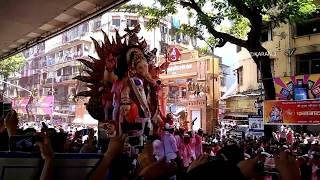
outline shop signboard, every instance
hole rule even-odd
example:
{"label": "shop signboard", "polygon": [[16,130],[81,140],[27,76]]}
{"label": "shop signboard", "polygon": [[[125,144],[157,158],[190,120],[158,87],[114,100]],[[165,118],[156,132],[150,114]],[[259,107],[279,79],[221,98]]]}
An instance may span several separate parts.
{"label": "shop signboard", "polygon": [[242,139],[243,139],[244,135],[245,134],[241,131],[237,131],[233,130],[229,132],[231,134],[229,135],[237,138]]}
{"label": "shop signboard", "polygon": [[248,115],[249,129],[251,131],[263,131],[264,129],[263,117],[259,115]]}
{"label": "shop signboard", "polygon": [[181,71],[192,70],[193,66],[194,65],[190,63],[188,64],[174,65],[169,67],[167,70],[169,72],[174,72]]}
{"label": "shop signboard", "polygon": [[320,124],[320,100],[297,100],[299,101],[289,100],[284,101],[278,100],[266,100],[264,103],[263,119],[265,124],[278,124],[301,125],[313,125]]}
{"label": "shop signboard", "polygon": [[274,78],[275,89],[276,97],[279,100],[297,100],[316,99],[320,99],[320,74],[306,74],[304,75],[282,77],[280,77]]}

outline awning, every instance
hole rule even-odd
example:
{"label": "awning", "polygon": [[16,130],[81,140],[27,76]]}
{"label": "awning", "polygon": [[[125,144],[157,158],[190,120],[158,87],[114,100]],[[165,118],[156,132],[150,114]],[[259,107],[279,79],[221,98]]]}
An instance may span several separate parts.
{"label": "awning", "polygon": [[20,52],[55,36],[85,21],[100,15],[116,6],[128,1],[129,0],[69,0],[65,1],[61,0],[10,0],[8,1],[0,1],[0,22],[1,26],[0,31],[0,60],[1,60]]}
{"label": "awning", "polygon": [[248,117],[249,113],[232,113],[228,112],[227,114],[226,112],[222,120],[229,121],[248,121]]}

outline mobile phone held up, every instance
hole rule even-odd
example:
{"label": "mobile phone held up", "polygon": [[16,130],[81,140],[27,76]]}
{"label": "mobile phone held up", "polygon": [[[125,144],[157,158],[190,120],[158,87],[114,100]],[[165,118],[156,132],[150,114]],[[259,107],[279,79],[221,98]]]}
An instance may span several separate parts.
{"label": "mobile phone held up", "polygon": [[15,135],[17,136],[12,136],[9,138],[10,144],[10,151],[15,152],[38,152],[38,147],[36,146],[36,142],[41,142],[44,140],[38,135],[31,136],[21,135]]}
{"label": "mobile phone held up", "polygon": [[139,146],[143,146],[143,124],[141,122],[133,123],[129,123],[125,122],[121,124],[121,129],[123,134],[124,133],[128,135],[128,142],[131,146],[135,147]]}

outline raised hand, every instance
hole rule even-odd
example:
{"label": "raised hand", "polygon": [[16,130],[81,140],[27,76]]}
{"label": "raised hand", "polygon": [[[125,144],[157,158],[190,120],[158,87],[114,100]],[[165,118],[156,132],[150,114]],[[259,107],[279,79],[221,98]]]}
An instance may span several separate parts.
{"label": "raised hand", "polygon": [[124,148],[124,143],[127,138],[127,135],[122,135],[120,136],[119,136],[111,138],[108,148],[108,149],[105,154],[106,155],[115,156],[122,153]]}
{"label": "raised hand", "polygon": [[151,164],[142,170],[139,174],[139,176],[142,176],[145,180],[164,179],[171,177],[176,174],[177,169],[177,165],[174,163],[167,163],[165,158],[162,159],[162,160],[155,162]]}
{"label": "raised hand", "polygon": [[4,124],[7,129],[9,136],[16,135],[16,130],[19,122],[18,120],[18,116],[15,110],[11,110],[6,116],[4,122]]}
{"label": "raised hand", "polygon": [[141,167],[140,170],[141,170],[149,165],[154,162],[153,155],[153,148],[152,143],[147,143],[144,147],[144,149],[143,149],[141,154],[139,155],[138,160]]}
{"label": "raised hand", "polygon": [[43,138],[43,142],[36,142],[36,145],[39,146],[42,158],[45,160],[52,160],[53,158],[54,153],[53,151],[49,137],[46,135],[44,135]]}
{"label": "raised hand", "polygon": [[300,180],[301,178],[297,161],[296,161],[295,157],[285,152],[280,152],[279,156],[275,156],[275,162],[277,170],[280,172],[281,179],[284,180]]}
{"label": "raised hand", "polygon": [[108,149],[104,155],[103,159],[97,167],[92,174],[89,179],[93,180],[97,180],[102,179],[100,180],[106,179],[106,175],[111,164],[114,159],[114,157],[122,153],[124,148],[124,142],[126,141],[127,137],[127,135],[121,135],[123,136],[119,136],[111,138],[108,148]]}
{"label": "raised hand", "polygon": [[258,168],[257,167],[258,162],[260,158],[260,155],[257,156],[257,157],[239,162],[238,166],[241,172],[245,177],[250,178],[255,178],[259,177],[259,174],[260,176],[262,172],[263,171]]}
{"label": "raised hand", "polygon": [[36,142],[36,145],[39,146],[41,154],[42,157],[45,161],[40,178],[40,180],[52,180],[54,175],[53,164],[53,158],[54,154],[49,137],[47,135],[43,135],[42,137],[43,141],[42,142],[40,141]]}

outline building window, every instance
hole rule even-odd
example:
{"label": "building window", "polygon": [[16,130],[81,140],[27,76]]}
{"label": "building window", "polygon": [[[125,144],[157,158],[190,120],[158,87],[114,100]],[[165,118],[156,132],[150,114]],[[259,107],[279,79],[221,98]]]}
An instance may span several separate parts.
{"label": "building window", "polygon": [[76,46],[76,52],[75,57],[79,57],[83,56],[83,50],[82,46],[83,48],[82,44],[80,44]]}
{"label": "building window", "polygon": [[56,56],[59,60],[63,58],[63,51],[62,50],[58,52]]}
{"label": "building window", "polygon": [[71,48],[67,48],[69,49],[64,50],[64,55],[65,61],[71,60],[72,59],[72,55]]}
{"label": "building window", "polygon": [[[273,77],[275,77],[275,65],[274,65],[275,63],[275,59],[270,59],[270,65],[272,76]],[[261,78],[261,73],[257,64],[257,82],[259,83],[262,77]]]}
{"label": "building window", "polygon": [[112,25],[118,28],[120,27],[120,19],[112,19]]}
{"label": "building window", "polygon": [[81,31],[80,26],[77,26],[73,28],[66,32],[62,35],[62,42],[65,43],[72,41],[80,37],[80,33]]}
{"label": "building window", "polygon": [[299,23],[296,24],[296,35],[299,36],[309,35],[311,34],[320,33],[320,18],[316,18],[318,19],[314,19],[307,21]]}
{"label": "building window", "polygon": [[85,34],[85,33],[89,32],[89,26],[88,22],[86,22],[82,24],[82,26],[81,31],[82,29],[81,35]]}
{"label": "building window", "polygon": [[94,21],[93,31],[97,31],[101,29],[102,25],[101,27],[101,20],[99,19]]}
{"label": "building window", "polygon": [[320,53],[314,53],[312,54],[307,54],[298,56],[297,59],[296,67],[296,71],[298,75],[309,74],[316,74],[320,73]]}
{"label": "building window", "polygon": [[46,57],[47,65],[51,65],[55,64],[55,54],[54,53],[47,56]]}
{"label": "building window", "polygon": [[182,43],[187,44],[189,43],[189,37],[188,36],[183,34],[182,37]]}
{"label": "building window", "polygon": [[239,53],[241,51],[242,47],[241,46],[237,46],[236,52]]}
{"label": "building window", "polygon": [[223,76],[221,76],[220,79],[220,86],[222,86],[222,87],[226,85],[226,78]]}
{"label": "building window", "polygon": [[147,28],[148,22],[146,19],[144,22],[144,27]]}
{"label": "building window", "polygon": [[39,64],[40,58],[36,58],[32,61],[31,65],[33,70],[36,69],[40,68],[39,67]]}
{"label": "building window", "polygon": [[79,66],[73,66],[72,69],[72,74],[75,75],[79,73]]}
{"label": "building window", "polygon": [[272,27],[271,29],[270,25],[263,25],[261,29],[261,33],[260,40],[262,42],[272,41]]}
{"label": "building window", "polygon": [[263,29],[261,33],[260,40],[262,42],[272,41],[272,30],[269,28],[265,28],[267,29]]}
{"label": "building window", "polygon": [[181,42],[181,35],[179,34],[177,34],[175,40],[176,38],[176,42],[179,43]]}
{"label": "building window", "polygon": [[162,24],[160,26],[160,32],[164,34],[167,34],[168,33],[168,29],[166,25]]}
{"label": "building window", "polygon": [[72,67],[70,66],[66,66],[68,67],[64,67],[63,70],[63,75],[66,76],[73,74],[72,73]]}
{"label": "building window", "polygon": [[236,70],[237,72],[237,81],[239,85],[243,85],[243,67],[242,66],[240,67]]}
{"label": "building window", "polygon": [[112,19],[112,22],[110,27],[110,31],[113,31],[111,32],[118,30],[119,30],[121,22],[120,19],[120,17],[119,17]]}
{"label": "building window", "polygon": [[37,74],[33,75],[33,84],[37,84],[35,85],[40,84],[40,74]]}
{"label": "building window", "polygon": [[138,24],[138,20],[129,19],[127,20],[127,24],[129,27],[133,27]]}
{"label": "building window", "polygon": [[57,70],[57,76],[61,76],[62,74],[62,69],[58,69],[60,70]]}
{"label": "building window", "polygon": [[275,76],[275,59],[270,59],[271,72],[273,77]]}
{"label": "building window", "polygon": [[174,99],[178,98],[179,96],[179,88],[175,86],[169,86],[169,93],[168,94],[169,98]]}
{"label": "building window", "polygon": [[47,79],[47,73],[43,73],[42,76],[43,81],[44,80]]}

